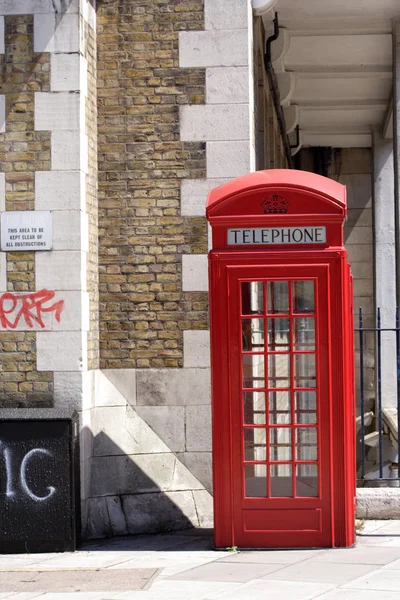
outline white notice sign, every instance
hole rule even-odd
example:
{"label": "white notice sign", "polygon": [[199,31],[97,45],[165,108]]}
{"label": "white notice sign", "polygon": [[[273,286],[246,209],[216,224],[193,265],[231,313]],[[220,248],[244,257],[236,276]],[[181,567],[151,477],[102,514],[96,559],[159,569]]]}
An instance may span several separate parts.
{"label": "white notice sign", "polygon": [[299,244],[322,244],[326,243],[326,226],[311,226],[309,227],[302,227],[292,228],[284,227],[266,228],[228,229],[228,245],[266,245]]}
{"label": "white notice sign", "polygon": [[1,250],[6,251],[26,251],[51,250],[52,246],[52,216],[50,211],[11,211],[1,213]]}

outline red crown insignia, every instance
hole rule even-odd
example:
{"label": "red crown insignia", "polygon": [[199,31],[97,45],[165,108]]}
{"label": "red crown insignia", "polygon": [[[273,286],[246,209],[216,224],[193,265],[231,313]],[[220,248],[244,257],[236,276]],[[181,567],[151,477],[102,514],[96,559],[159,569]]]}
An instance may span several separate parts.
{"label": "red crown insignia", "polygon": [[290,201],[286,198],[276,193],[269,196],[263,200],[260,204],[263,210],[264,214],[286,214],[290,206]]}

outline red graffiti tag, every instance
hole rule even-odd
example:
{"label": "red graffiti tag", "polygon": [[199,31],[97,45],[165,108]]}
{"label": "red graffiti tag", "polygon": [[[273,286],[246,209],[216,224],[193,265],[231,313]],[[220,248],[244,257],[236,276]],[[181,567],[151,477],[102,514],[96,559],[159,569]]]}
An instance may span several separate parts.
{"label": "red graffiti tag", "polygon": [[26,294],[15,294],[11,292],[6,292],[0,296],[0,324],[3,329],[15,329],[22,319],[28,328],[33,328],[35,323],[41,328],[45,328],[45,324],[42,318],[43,313],[49,313],[53,312],[57,321],[60,322],[60,318],[64,307],[64,300],[59,300],[49,305],[55,296],[55,291],[44,290],[39,291]]}

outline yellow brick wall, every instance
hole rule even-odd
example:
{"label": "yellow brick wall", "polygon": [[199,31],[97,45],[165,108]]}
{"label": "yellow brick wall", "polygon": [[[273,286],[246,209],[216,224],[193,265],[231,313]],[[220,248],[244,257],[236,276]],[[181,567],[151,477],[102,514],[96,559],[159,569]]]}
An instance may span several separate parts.
{"label": "yellow brick wall", "polygon": [[[33,16],[29,15],[5,16],[5,54],[0,56],[0,93],[6,95],[6,133],[0,133],[0,172],[5,173],[6,196],[6,211],[34,210],[34,171],[50,169],[50,132],[42,131],[34,132],[34,91],[50,91],[50,54],[35,54],[33,50]],[[45,406],[51,402],[53,386],[53,373],[40,373],[36,371],[36,333],[29,332],[1,331],[0,336],[0,406]],[[11,292],[23,292],[35,290],[35,263],[34,253],[26,252],[7,252],[7,290]]]}
{"label": "yellow brick wall", "polygon": [[100,315],[100,351],[102,368],[178,367],[183,365],[183,330],[208,328],[207,293],[182,293],[181,262],[183,253],[207,253],[207,229],[205,217],[183,218],[180,214],[180,191],[181,179],[205,178],[205,145],[201,143],[182,143],[179,138],[179,105],[205,103],[205,74],[203,69],[179,69],[178,38],[179,31],[204,29],[204,9],[202,0],[187,2],[183,0],[106,0],[99,5],[97,13],[98,67],[99,231]]}

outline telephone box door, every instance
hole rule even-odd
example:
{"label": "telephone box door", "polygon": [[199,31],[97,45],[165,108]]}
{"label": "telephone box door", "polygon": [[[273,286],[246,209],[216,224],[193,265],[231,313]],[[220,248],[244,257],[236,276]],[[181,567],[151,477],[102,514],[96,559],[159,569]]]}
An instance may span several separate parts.
{"label": "telephone box door", "polygon": [[286,265],[227,266],[229,342],[230,411],[232,422],[232,497],[234,540],[238,547],[297,547],[328,546],[332,545],[331,454],[331,396],[329,356],[329,303],[328,266],[293,266]]}

